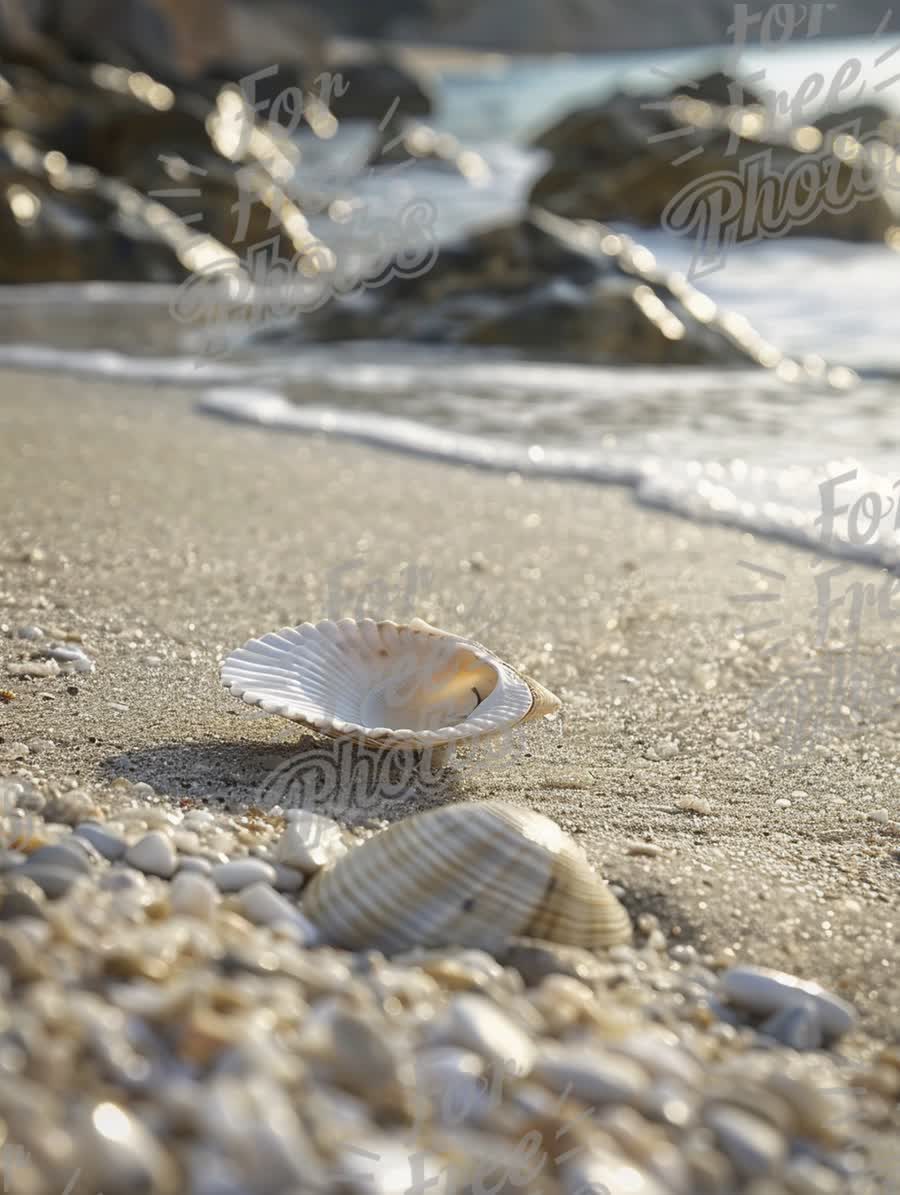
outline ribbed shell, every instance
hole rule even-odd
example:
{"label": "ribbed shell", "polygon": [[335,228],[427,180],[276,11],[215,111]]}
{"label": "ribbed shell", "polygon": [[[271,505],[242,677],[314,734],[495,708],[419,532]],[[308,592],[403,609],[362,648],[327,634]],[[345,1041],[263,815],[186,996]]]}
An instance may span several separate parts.
{"label": "ribbed shell", "polygon": [[417,618],[407,625],[386,621],[342,619],[287,628],[253,640],[230,654],[221,666],[222,683],[244,701],[335,737],[349,736],[377,747],[436,747],[495,734],[524,721],[555,711],[560,703],[552,693],[516,671],[478,643],[435,628]]}
{"label": "ribbed shell", "polygon": [[581,849],[557,824],[541,814],[499,801],[455,804],[407,817],[355,848],[332,867],[317,874],[304,892],[303,908],[330,944],[347,949],[375,949],[392,953],[420,946],[461,945],[491,950],[500,946],[511,936],[527,936],[595,949],[629,941],[632,933],[628,914],[589,864]]}

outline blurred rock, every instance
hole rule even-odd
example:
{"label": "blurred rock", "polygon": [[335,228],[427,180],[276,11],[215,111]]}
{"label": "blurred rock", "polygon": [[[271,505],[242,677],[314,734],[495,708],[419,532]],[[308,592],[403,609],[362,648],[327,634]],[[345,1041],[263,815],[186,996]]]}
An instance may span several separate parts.
{"label": "blurred rock", "polygon": [[442,247],[439,255],[416,276],[398,277],[370,292],[347,299],[337,299],[306,317],[299,332],[310,340],[339,340],[383,338],[515,348],[535,357],[609,364],[643,363],[752,365],[758,362],[709,319],[703,322],[694,317],[666,282],[643,272],[634,259],[624,269],[617,254],[618,238],[613,237],[608,250],[599,250],[597,232],[589,245],[582,241],[578,226],[534,210],[523,221],[481,231],[454,245]]}
{"label": "blurred rock", "polygon": [[430,115],[434,107],[434,100],[429,82],[425,77],[401,65],[389,55],[369,55],[353,59],[337,59],[330,64],[329,69],[334,84],[330,89],[330,108],[337,120],[354,119],[375,120],[397,130],[410,118]]}
{"label": "blurred rock", "polygon": [[[620,93],[603,103],[574,111],[539,136],[534,144],[554,155],[550,165],[531,190],[531,201],[565,217],[634,223],[645,227],[664,226],[681,233],[699,220],[702,205],[719,206],[721,231],[734,227],[736,241],[752,241],[763,235],[825,236],[854,241],[880,241],[894,228],[895,219],[881,184],[862,156],[838,158],[814,128],[806,126],[777,141],[768,133],[766,113],[757,109],[727,110],[685,94],[666,99]],[[829,195],[854,197],[852,203],[829,201]]]}

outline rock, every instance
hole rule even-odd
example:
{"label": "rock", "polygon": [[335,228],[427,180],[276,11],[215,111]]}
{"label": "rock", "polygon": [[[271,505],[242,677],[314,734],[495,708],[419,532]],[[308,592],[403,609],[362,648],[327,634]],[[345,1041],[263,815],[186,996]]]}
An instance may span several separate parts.
{"label": "rock", "polygon": [[221,0],[88,0],[64,0],[55,7],[53,33],[68,49],[93,61],[99,60],[146,70],[162,78],[191,78],[201,74],[209,63],[230,56],[232,49],[229,6]]}
{"label": "rock", "polygon": [[127,844],[121,836],[111,833],[98,823],[94,822],[81,822],[74,830],[75,835],[86,840],[106,859],[110,861],[115,861],[121,858],[125,853]]}
{"label": "rock", "polygon": [[187,856],[179,854],[179,874],[183,872],[204,875],[210,875],[213,864],[207,859],[202,857],[192,856]]}
{"label": "rock", "polygon": [[[536,358],[577,360],[590,363],[713,364],[728,366],[759,366],[758,356],[729,333],[709,300],[710,313],[699,318],[676,291],[664,275],[656,275],[652,254],[629,250],[622,240],[533,208],[523,220],[474,233],[454,245],[446,246],[416,273],[400,272],[393,280],[367,295],[335,300],[301,320],[300,336],[321,341],[383,338],[512,347]],[[297,336],[290,332],[268,334],[264,340]],[[427,253],[427,237],[421,243],[422,261]]]}
{"label": "rock", "polygon": [[71,867],[48,863],[34,863],[30,862],[8,873],[10,876],[23,877],[31,880],[39,886],[47,897],[51,899],[57,899],[65,895],[78,876],[78,872]]}
{"label": "rock", "polygon": [[43,919],[45,915],[44,908],[46,898],[43,888],[31,878],[20,867],[5,875],[0,882],[0,920],[11,921],[21,917],[30,917]]}
{"label": "rock", "polygon": [[561,945],[534,939],[510,939],[508,946],[500,956],[505,966],[513,968],[520,973],[527,988],[536,987],[547,975],[562,974],[588,982],[599,978],[604,970],[595,955],[579,947]]}
{"label": "rock", "polygon": [[568,1089],[574,1096],[590,1105],[597,1103],[637,1103],[650,1083],[646,1071],[634,1061],[595,1048],[547,1041],[541,1044],[534,1067],[534,1075],[553,1091],[562,1092]]}
{"label": "rock", "polygon": [[390,116],[389,127],[397,128],[410,118],[430,115],[434,109],[434,101],[429,83],[425,77],[400,64],[391,55],[383,54],[350,61],[338,59],[330,64],[330,71],[335,84],[330,89],[330,109],[338,120],[364,119],[380,122]]}
{"label": "rock", "polygon": [[298,893],[306,882],[306,876],[301,870],[279,863],[274,866],[275,873],[274,886],[277,891],[287,893]]}
{"label": "rock", "polygon": [[452,998],[430,1028],[429,1039],[432,1045],[453,1045],[472,1051],[513,1075],[525,1076],[531,1072],[537,1055],[537,1047],[528,1034],[490,1000],[480,995],[466,993]]}
{"label": "rock", "polygon": [[824,1033],[830,1038],[838,1038],[847,1032],[856,1022],[856,1012],[852,1006],[813,981],[806,981],[786,973],[766,968],[745,965],[730,968],[723,973],[720,980],[720,990],[724,998],[732,1004],[760,1015],[768,1015],[811,1003],[815,1007]]}
{"label": "rock", "polygon": [[692,99],[720,106],[745,107],[764,103],[764,98],[759,91],[744,81],[718,68],[699,79],[690,79],[681,84],[676,84],[671,91],[672,95],[682,94]]}
{"label": "rock", "polygon": [[111,1101],[95,1104],[87,1116],[82,1111],[81,1122],[76,1131],[78,1154],[83,1167],[79,1172],[87,1190],[111,1192],[143,1192],[154,1195],[176,1195],[180,1188],[177,1169],[166,1151],[150,1130],[121,1106]]}
{"label": "rock", "polygon": [[847,108],[828,112],[816,119],[813,125],[825,136],[826,144],[841,133],[847,133],[858,139],[877,137],[893,147],[900,145],[900,122],[890,110],[878,103],[863,103]]}
{"label": "rock", "polygon": [[318,933],[315,927],[296,906],[274,890],[268,883],[260,882],[246,888],[241,893],[240,908],[245,917],[256,924],[274,926],[280,923],[290,924],[301,930],[305,941],[310,945],[318,939]]}
{"label": "rock", "polygon": [[481,1117],[491,1111],[490,1085],[486,1080],[484,1059],[475,1052],[454,1047],[434,1047],[418,1051],[415,1058],[417,1087],[432,1100],[433,1113],[438,1121],[450,1129],[459,1124],[477,1124]]}
{"label": "rock", "polygon": [[593,1141],[586,1149],[570,1148],[564,1153],[576,1155],[563,1161],[560,1167],[560,1195],[626,1195],[668,1195],[668,1189],[636,1165],[632,1159]]}
{"label": "rock", "polygon": [[724,1104],[710,1104],[704,1112],[704,1122],[717,1136],[720,1146],[739,1173],[746,1178],[756,1178],[770,1174],[782,1165],[787,1153],[787,1143],[778,1129],[756,1116],[740,1108]]}
{"label": "rock", "polygon": [[216,865],[212,869],[210,877],[221,892],[238,892],[252,885],[262,882],[270,883],[276,878],[273,866],[261,859],[247,857]]}
{"label": "rock", "polygon": [[170,889],[170,903],[173,913],[185,915],[207,921],[211,919],[220,901],[219,891],[214,883],[204,875],[188,871],[180,870],[172,881]]}
{"label": "rock", "polygon": [[32,865],[48,864],[66,868],[80,874],[87,874],[90,870],[90,864],[84,853],[74,845],[68,845],[62,843],[44,846],[33,852],[28,862]]}
{"label": "rock", "polygon": [[331,864],[347,852],[339,826],[328,817],[297,809],[296,816],[289,820],[275,850],[275,857],[279,863],[309,874]]}
{"label": "rock", "polygon": [[126,851],[125,858],[128,864],[146,874],[158,876],[168,880],[176,870],[176,852],[170,839],[164,834],[158,831],[150,831]]}
{"label": "rock", "polygon": [[[767,130],[765,116],[746,109],[746,127],[756,135],[738,135],[735,117],[729,125],[720,110],[692,97],[678,95],[661,108],[659,98],[619,93],[604,103],[577,110],[540,135],[535,144],[553,154],[553,162],[533,186],[530,201],[562,216],[608,222],[624,221],[648,227],[664,226],[680,235],[698,236],[704,210],[719,203],[722,213],[714,233],[732,237],[736,243],[783,235],[827,236],[850,241],[884,241],[895,220],[883,187],[861,159],[855,163],[840,160],[806,131],[796,143],[776,140]],[[783,199],[764,205],[759,197],[772,189]],[[833,191],[836,196],[858,195],[852,203],[824,200]],[[797,194],[792,196],[787,179],[798,176]],[[809,169],[817,170],[815,183],[808,183]]]}
{"label": "rock", "polygon": [[822,1045],[824,1036],[817,1006],[812,1000],[806,1000],[796,1006],[780,1009],[760,1025],[760,1032],[769,1035],[786,1046],[799,1050],[818,1050]]}

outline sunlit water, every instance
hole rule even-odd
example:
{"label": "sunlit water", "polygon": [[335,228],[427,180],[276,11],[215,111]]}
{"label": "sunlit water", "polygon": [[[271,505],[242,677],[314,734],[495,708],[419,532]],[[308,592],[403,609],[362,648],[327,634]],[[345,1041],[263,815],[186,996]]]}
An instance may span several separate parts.
{"label": "sunlit water", "polygon": [[[816,354],[860,371],[860,383],[846,392],[786,385],[768,373],[691,369],[605,368],[529,362],[510,354],[378,344],[274,347],[251,342],[236,325],[230,353],[210,355],[209,327],[175,320],[176,288],[101,284],[1,289],[0,363],[138,380],[172,380],[198,389],[198,409],[236,419],[343,436],[482,466],[630,484],[640,500],[803,542],[819,542],[823,481],[856,470],[837,492],[843,506],[865,491],[879,495],[886,518],[864,530],[857,508],[853,548],[847,547],[840,517],[831,549],[893,564],[900,554],[892,513],[900,467],[900,424],[896,412],[900,373],[900,257],[889,248],[792,237],[732,250],[723,267],[698,283],[718,303],[747,317],[760,333],[791,355]],[[421,162],[407,169],[351,173],[365,157],[368,132],[348,127],[329,145],[306,144],[304,184],[326,196],[363,200],[373,218],[394,218],[409,201],[426,198],[434,210],[437,234],[445,241],[478,224],[515,215],[544,159],[526,146],[534,132],[572,106],[622,86],[665,90],[673,77],[701,76],[717,59],[706,52],[591,59],[528,60],[442,78],[440,126],[483,155],[490,169],[490,181],[475,188],[453,173]],[[811,71],[823,74],[823,96],[844,61],[859,58],[858,89],[897,109],[900,84],[878,91],[900,59],[876,63],[886,44],[812,43],[744,54],[740,69],[766,71],[754,85],[793,97]],[[665,268],[687,270],[695,245],[665,233],[631,230]],[[313,226],[341,254],[341,231],[322,212]],[[801,114],[815,116],[815,102]]]}

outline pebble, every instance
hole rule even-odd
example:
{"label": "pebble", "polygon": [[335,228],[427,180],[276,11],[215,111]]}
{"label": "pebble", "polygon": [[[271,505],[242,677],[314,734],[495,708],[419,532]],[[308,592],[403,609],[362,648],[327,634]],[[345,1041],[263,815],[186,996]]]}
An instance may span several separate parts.
{"label": "pebble", "polygon": [[667,1189],[636,1165],[634,1161],[596,1143],[592,1142],[587,1150],[577,1150],[576,1156],[564,1161],[560,1167],[560,1195],[668,1195]]}
{"label": "pebble", "polygon": [[160,831],[151,831],[145,835],[136,843],[127,850],[125,857],[129,864],[146,874],[155,875],[165,879],[169,878],[175,873],[177,859],[174,847],[170,839]]}
{"label": "pebble", "polygon": [[450,1128],[461,1123],[478,1122],[491,1108],[492,1102],[489,1083],[485,1080],[485,1065],[483,1059],[475,1052],[449,1046],[428,1048],[418,1051],[415,1061],[417,1087],[431,1099],[434,1114],[439,1122]]}
{"label": "pebble", "polygon": [[16,637],[22,639],[30,641],[38,640],[44,637],[44,633],[42,629],[35,625],[29,625],[18,628],[16,632]]}
{"label": "pebble", "polygon": [[76,826],[74,834],[90,843],[107,861],[116,861],[124,855],[127,845],[124,839],[120,836],[112,833],[96,822],[83,822]]}
{"label": "pebble", "polygon": [[90,864],[82,851],[75,846],[61,843],[43,846],[31,854],[29,861],[29,865],[42,864],[48,864],[60,867],[64,867],[81,874],[87,874],[90,870]]}
{"label": "pebble", "polygon": [[242,913],[255,924],[273,926],[280,923],[288,923],[302,931],[304,939],[310,944],[317,940],[318,933],[311,921],[282,895],[276,892],[268,883],[260,882],[242,890],[240,900],[240,908]]}
{"label": "pebble", "polygon": [[4,877],[3,889],[0,893],[0,920],[14,920],[20,918],[43,918],[46,896],[42,888],[33,880],[28,877],[21,868],[14,873]]}
{"label": "pebble", "polygon": [[823,1032],[830,1038],[838,1038],[848,1031],[856,1021],[856,1014],[853,1007],[815,982],[802,980],[787,973],[760,967],[746,965],[729,968],[720,978],[720,991],[730,1003],[759,1014],[772,1014],[810,1001],[816,1007]]}
{"label": "pebble", "polygon": [[806,1000],[796,1006],[782,1009],[766,1020],[760,1027],[760,1032],[766,1034],[784,1045],[797,1050],[818,1050],[823,1043],[824,1036],[817,1006],[812,1000]]}
{"label": "pebble", "polygon": [[58,645],[52,645],[41,650],[41,654],[50,661],[56,662],[63,671],[81,673],[92,673],[95,669],[95,664],[81,648]]}
{"label": "pebble", "polygon": [[490,1000],[480,995],[465,993],[451,999],[443,1012],[432,1025],[429,1036],[433,1044],[452,1044],[471,1050],[516,1075],[526,1075],[531,1071],[537,1056],[537,1048],[529,1035]]}
{"label": "pebble", "polygon": [[180,870],[171,883],[169,894],[171,907],[174,913],[191,916],[206,921],[211,920],[220,900],[219,892],[215,884],[205,875],[188,871]]}
{"label": "pebble", "polygon": [[787,1152],[787,1144],[781,1132],[755,1115],[735,1106],[723,1104],[712,1104],[704,1112],[704,1122],[715,1133],[722,1148],[738,1172],[748,1178],[758,1178],[772,1173],[784,1162]]}
{"label": "pebble", "polygon": [[560,1093],[568,1090],[579,1099],[589,1103],[637,1103],[648,1086],[648,1076],[644,1068],[634,1061],[599,1049],[575,1044],[548,1042],[541,1046],[533,1073],[552,1090]]}
{"label": "pebble", "polygon": [[155,1195],[175,1195],[181,1189],[177,1170],[167,1152],[146,1126],[117,1103],[101,1102],[93,1107],[79,1134],[78,1145],[84,1168],[78,1172],[86,1192],[151,1192]]}
{"label": "pebble", "polygon": [[278,863],[274,865],[275,877],[274,886],[279,892],[295,893],[301,890],[306,880],[305,874],[301,870]]}
{"label": "pebble", "polygon": [[26,743],[14,742],[7,745],[5,749],[5,753],[9,759],[15,761],[27,758],[30,754],[30,749]]}
{"label": "pebble", "polygon": [[219,864],[212,868],[211,878],[222,893],[238,892],[252,885],[260,883],[272,883],[275,878],[275,870],[272,865],[260,859],[249,857]]}
{"label": "pebble", "polygon": [[333,863],[348,851],[339,826],[329,818],[303,810],[290,810],[292,816],[276,846],[275,857],[278,862],[309,874]]}
{"label": "pebble", "polygon": [[676,799],[674,803],[676,808],[682,811],[696,813],[705,816],[711,815],[713,811],[711,803],[704,798],[691,795],[686,795]]}
{"label": "pebble", "polygon": [[211,873],[213,864],[207,859],[202,857],[186,855],[179,855],[179,872],[207,875]]}
{"label": "pebble", "polygon": [[51,659],[45,662],[33,661],[9,664],[7,670],[10,676],[23,678],[39,678],[44,679],[56,676],[60,673],[60,666],[55,660]]}
{"label": "pebble", "polygon": [[76,879],[78,874],[76,870],[68,866],[48,863],[34,863],[30,861],[9,874],[28,878],[38,885],[49,899],[57,899],[65,895]]}

